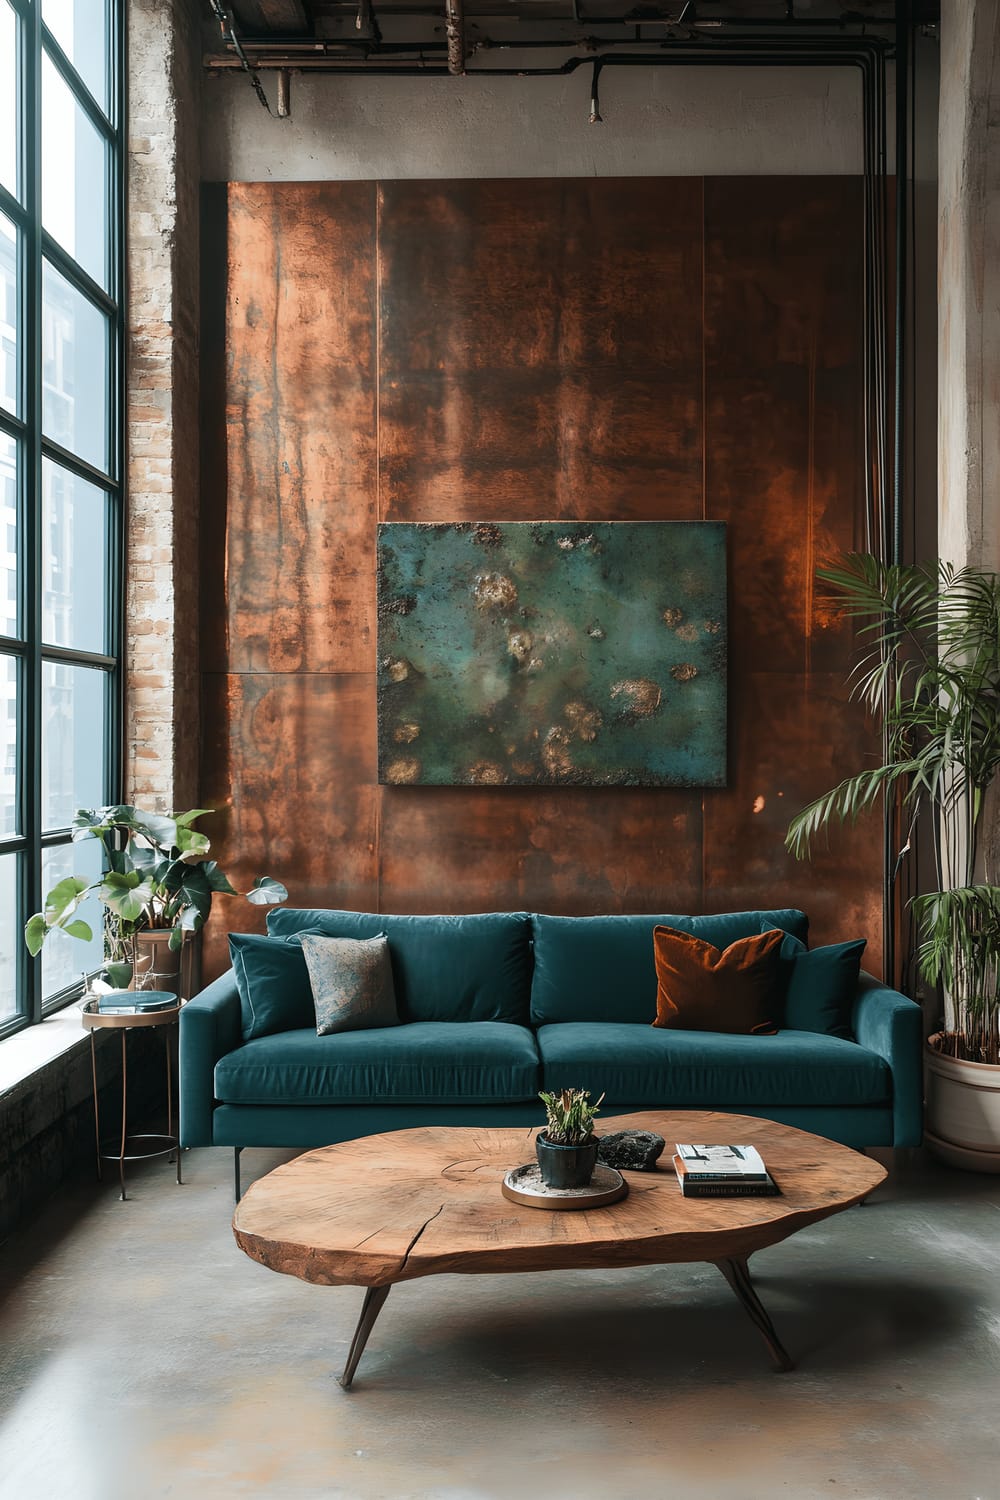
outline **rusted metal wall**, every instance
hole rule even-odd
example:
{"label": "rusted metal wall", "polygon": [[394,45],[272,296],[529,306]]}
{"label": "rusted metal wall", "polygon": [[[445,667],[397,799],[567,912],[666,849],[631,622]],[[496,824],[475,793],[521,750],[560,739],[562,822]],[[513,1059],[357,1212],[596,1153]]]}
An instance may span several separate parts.
{"label": "rusted metal wall", "polygon": [[[412,912],[508,909],[687,912],[796,903],[811,913],[815,941],[867,934],[869,967],[880,967],[880,842],[872,825],[803,867],[783,851],[786,820],[805,801],[861,764],[871,737],[843,688],[850,641],[814,593],[813,568],[823,556],[861,543],[861,182],[854,178],[799,178],[240,184],[207,190],[205,221],[203,524],[204,805],[218,808],[216,846],[245,882],[264,871],[286,880],[294,903]],[[544,520],[727,520],[730,544],[729,786],[722,791],[378,787],[375,736],[375,521]],[[223,964],[223,931],[255,925],[251,912],[218,902],[206,957],[209,972]]]}

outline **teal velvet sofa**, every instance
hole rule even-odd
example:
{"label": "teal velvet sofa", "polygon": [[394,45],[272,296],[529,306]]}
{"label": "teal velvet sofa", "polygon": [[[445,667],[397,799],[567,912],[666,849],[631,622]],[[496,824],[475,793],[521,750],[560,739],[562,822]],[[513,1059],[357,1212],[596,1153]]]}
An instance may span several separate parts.
{"label": "teal velvet sofa", "polygon": [[523,913],[417,916],[277,908],[268,914],[268,934],[275,945],[293,945],[303,932],[358,938],[387,935],[401,1025],[318,1037],[308,1014],[291,1007],[288,1027],[256,1036],[233,969],[188,1002],[180,1016],[180,1133],[183,1146],[219,1145],[235,1148],[239,1189],[239,1151],[248,1146],[311,1147],[422,1124],[499,1125],[542,1123],[538,1089],[575,1086],[606,1094],[602,1118],[644,1109],[716,1109],[777,1120],[855,1147],[918,1145],[922,1127],[922,1013],[916,1004],[862,972],[842,1036],[787,1026],[767,1037],[657,1028],[652,928],[662,922],[720,946],[775,926],[806,944],[809,923],[801,910],[774,910],[695,917],[643,915],[568,917]]}

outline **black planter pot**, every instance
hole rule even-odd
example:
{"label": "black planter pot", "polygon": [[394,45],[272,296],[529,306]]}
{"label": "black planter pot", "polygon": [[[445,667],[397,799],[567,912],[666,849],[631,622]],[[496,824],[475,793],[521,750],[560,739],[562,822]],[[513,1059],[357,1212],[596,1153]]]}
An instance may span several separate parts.
{"label": "black planter pot", "polygon": [[588,1143],[574,1146],[551,1143],[543,1130],[536,1137],[536,1155],[543,1183],[548,1187],[558,1189],[585,1187],[590,1183],[597,1160],[598,1142],[596,1137],[592,1137]]}

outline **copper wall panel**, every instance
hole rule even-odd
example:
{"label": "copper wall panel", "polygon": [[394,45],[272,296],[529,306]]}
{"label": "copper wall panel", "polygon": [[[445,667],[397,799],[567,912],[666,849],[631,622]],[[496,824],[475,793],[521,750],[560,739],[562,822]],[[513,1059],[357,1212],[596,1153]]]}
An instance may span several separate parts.
{"label": "copper wall panel", "polygon": [[213,670],[277,672],[367,670],[374,636],[375,376],[374,187],[365,183],[229,185],[227,327],[226,331],[228,486],[224,587],[228,642],[227,660],[207,663]]}
{"label": "copper wall panel", "polygon": [[[811,571],[819,556],[860,540],[860,184],[852,180],[649,181],[229,185],[224,227],[206,217],[207,271],[221,282],[227,317],[206,319],[208,487],[225,478],[225,499],[206,492],[205,651],[204,805],[226,808],[215,846],[244,882],[264,871],[285,879],[293,902],[403,911],[495,909],[697,911],[793,902],[809,910],[816,939],[869,935],[868,967],[878,966],[880,877],[878,829],[869,828],[810,865],[795,865],[782,848],[787,817],[808,798],[860,764],[869,743],[863,721],[842,699],[850,641],[816,598]],[[695,519],[703,516],[730,524],[730,786],[720,791],[376,787],[374,545],[376,520]],[[218,902],[206,972],[223,963],[222,928],[248,926],[247,909]]]}
{"label": "copper wall panel", "polygon": [[764,671],[748,674],[735,686],[730,735],[730,786],[706,795],[704,827],[704,904],[706,910],[798,906],[809,914],[811,942],[821,944],[858,936],[869,938],[864,967],[881,973],[881,823],[877,817],[865,819],[850,833],[831,832],[829,843],[821,839],[812,860],[799,863],[783,847],[789,817],[860,764],[866,737],[864,715],[858,704],[849,704],[842,674],[773,673]]}
{"label": "copper wall panel", "polygon": [[790,859],[783,844],[788,818],[808,801],[866,763],[866,752],[877,749],[871,727],[844,691],[852,638],[816,585],[815,568],[838,553],[863,545],[864,506],[861,461],[861,183],[854,179],[710,180],[705,185],[706,512],[728,522],[730,551],[730,786],[706,795],[704,833],[705,906],[798,904],[810,913],[814,938],[830,940],[855,933],[869,936],[868,967],[881,965],[881,841],[874,821],[806,865]]}
{"label": "copper wall panel", "polygon": [[[370,674],[206,675],[203,689],[205,730],[202,793],[205,805],[220,811],[206,826],[237,889],[247,890],[257,875],[266,873],[287,883],[293,905],[341,905],[369,910],[377,907],[377,810],[374,679]],[[230,898],[215,902],[206,955],[206,972],[215,973],[223,956],[222,935],[226,930],[260,930],[265,912]]]}
{"label": "copper wall panel", "polygon": [[814,585],[817,563],[860,544],[863,520],[860,339],[862,202],[860,180],[830,177],[820,184],[800,179],[715,179],[705,182],[705,256],[706,514],[729,522],[732,576],[730,659],[737,675],[746,670],[805,671],[843,666],[848,634],[833,621]]}
{"label": "copper wall panel", "polygon": [[409,788],[381,787],[380,892],[384,910],[410,912],[440,911],[441,891],[449,892],[449,911],[534,910],[583,915],[599,911],[689,911],[701,902],[701,797],[691,792],[565,788],[556,790],[482,789],[470,797],[466,788]]}
{"label": "copper wall panel", "polygon": [[701,342],[701,182],[693,178],[636,191],[633,180],[513,181],[385,184],[380,190],[380,507],[383,520],[533,519],[572,516],[588,519],[688,519],[700,516],[702,499]]}

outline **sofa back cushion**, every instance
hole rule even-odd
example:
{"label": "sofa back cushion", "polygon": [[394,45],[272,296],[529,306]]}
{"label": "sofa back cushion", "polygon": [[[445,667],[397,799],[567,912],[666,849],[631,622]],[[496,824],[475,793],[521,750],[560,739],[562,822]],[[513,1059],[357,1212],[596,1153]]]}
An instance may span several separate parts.
{"label": "sofa back cushion", "polygon": [[785,977],[785,1027],[850,1039],[853,1007],[857,995],[861,961],[867,939],[860,939],[810,950],[794,936],[785,934],[780,951],[780,962]]}
{"label": "sofa back cushion", "polygon": [[316,1026],[316,1016],[309,974],[299,933],[282,940],[255,934],[229,934],[229,947],[235,980],[240,999],[242,1032],[245,1040],[251,1040],[278,1032]]}
{"label": "sofa back cushion", "polygon": [[399,1018],[403,1021],[496,1021],[527,1025],[531,979],[531,920],[527,913],[498,913],[449,916],[406,916],[334,910],[272,908],[268,914],[268,931],[281,938],[304,931],[335,937],[368,938],[384,933],[388,939]]}
{"label": "sofa back cushion", "polygon": [[697,936],[723,950],[736,940],[761,932],[761,921],[807,941],[808,918],[795,908],[691,917],[674,915],[627,915],[584,917],[533,916],[535,964],[531,995],[531,1020],[534,1025],[581,1021],[653,1023],[656,1016],[657,978],[654,962],[653,929],[660,924]]}

